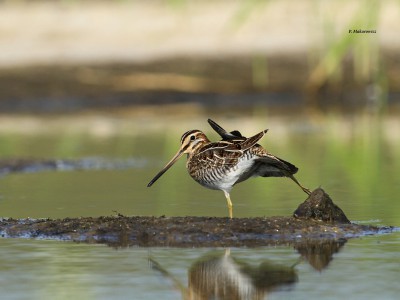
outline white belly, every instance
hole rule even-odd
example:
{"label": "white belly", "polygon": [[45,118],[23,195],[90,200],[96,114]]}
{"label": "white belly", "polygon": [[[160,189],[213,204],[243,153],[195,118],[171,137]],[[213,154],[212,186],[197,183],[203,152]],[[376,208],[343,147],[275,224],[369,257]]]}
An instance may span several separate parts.
{"label": "white belly", "polygon": [[248,171],[250,171],[254,165],[254,161],[251,159],[242,158],[239,162],[236,167],[231,169],[228,173],[218,178],[218,180],[201,181],[194,179],[202,185],[210,189],[221,190],[225,191],[229,193],[233,186],[238,182],[245,180],[252,175],[243,175],[245,174],[249,174]]}

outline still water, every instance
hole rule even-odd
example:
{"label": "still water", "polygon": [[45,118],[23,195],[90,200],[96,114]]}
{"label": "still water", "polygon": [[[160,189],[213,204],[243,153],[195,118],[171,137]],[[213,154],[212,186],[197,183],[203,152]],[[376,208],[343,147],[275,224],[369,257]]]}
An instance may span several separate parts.
{"label": "still water", "polygon": [[[211,284],[234,274],[235,280],[223,280],[227,299],[240,299],[240,290],[242,299],[336,299],[345,297],[349,299],[397,299],[400,290],[397,282],[400,275],[400,232],[348,240],[320,264],[316,264],[321,254],[304,251],[289,246],[220,249],[122,248],[54,241],[19,239],[0,239],[0,279],[1,299],[183,299],[203,295],[203,300],[211,297],[206,291],[217,288]],[[32,134],[0,132],[0,157],[5,158],[28,158],[66,159],[99,158],[118,162],[126,160],[128,167],[102,168],[63,171],[35,170],[28,172],[3,174],[0,180],[0,209],[2,217],[27,218],[52,218],[111,215],[117,212],[127,215],[156,215],[179,216],[192,215],[227,216],[226,203],[222,192],[206,190],[194,182],[186,173],[183,159],[170,170],[151,188],[146,187],[147,183],[178,149],[180,135],[186,130],[196,128],[205,130],[211,139],[217,138],[208,127],[205,121],[189,121],[171,125],[150,132],[115,130],[100,135],[89,132],[62,131]],[[362,119],[354,121],[338,119],[308,122],[280,120],[227,120],[219,122],[230,130],[242,128],[243,134],[251,135],[267,127],[271,130],[261,142],[269,151],[299,167],[298,180],[311,189],[321,185],[352,221],[370,224],[400,226],[400,184],[400,151],[399,122]],[[288,179],[282,178],[250,180],[235,187],[231,193],[235,217],[289,215],[305,198],[304,193]],[[201,276],[208,278],[208,284],[199,284]]]}

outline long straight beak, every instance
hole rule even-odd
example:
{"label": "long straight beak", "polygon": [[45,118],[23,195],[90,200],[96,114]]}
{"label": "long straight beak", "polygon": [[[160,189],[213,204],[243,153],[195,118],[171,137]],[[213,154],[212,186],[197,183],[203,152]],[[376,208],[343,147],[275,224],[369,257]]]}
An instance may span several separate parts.
{"label": "long straight beak", "polygon": [[153,186],[151,185],[156,181],[172,166],[183,154],[185,149],[181,148],[175,155],[167,164],[148,184],[147,187]]}

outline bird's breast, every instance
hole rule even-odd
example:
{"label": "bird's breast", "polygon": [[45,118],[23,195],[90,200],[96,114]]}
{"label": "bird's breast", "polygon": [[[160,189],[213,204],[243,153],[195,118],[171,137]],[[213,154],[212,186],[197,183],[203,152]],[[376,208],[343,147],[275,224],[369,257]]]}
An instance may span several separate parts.
{"label": "bird's breast", "polygon": [[252,176],[253,174],[252,170],[255,163],[254,159],[249,155],[245,155],[235,160],[227,160],[225,157],[224,161],[215,161],[219,158],[209,159],[203,159],[198,161],[189,159],[187,163],[187,168],[190,175],[195,181],[208,188],[213,189],[228,191],[237,183],[245,180]]}

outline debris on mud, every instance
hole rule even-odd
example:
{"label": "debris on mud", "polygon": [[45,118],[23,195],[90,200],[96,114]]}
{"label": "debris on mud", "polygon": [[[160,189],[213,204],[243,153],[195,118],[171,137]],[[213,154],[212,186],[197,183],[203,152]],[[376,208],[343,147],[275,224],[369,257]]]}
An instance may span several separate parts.
{"label": "debris on mud", "polygon": [[350,222],[342,210],[338,206],[334,204],[332,200],[326,192],[320,188],[316,188],[309,196],[296,210],[293,215],[294,217],[299,218],[312,219],[332,223],[345,223],[350,224]]}

